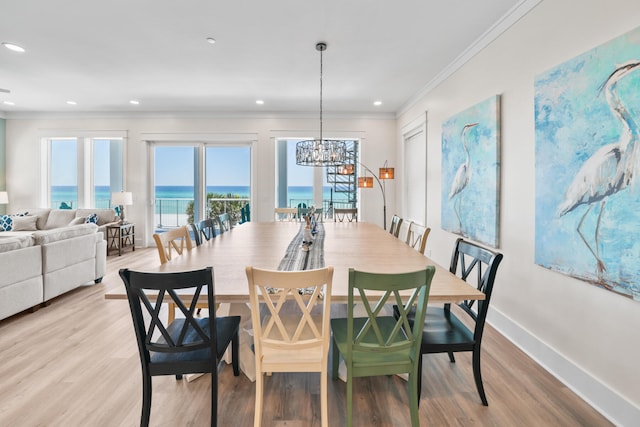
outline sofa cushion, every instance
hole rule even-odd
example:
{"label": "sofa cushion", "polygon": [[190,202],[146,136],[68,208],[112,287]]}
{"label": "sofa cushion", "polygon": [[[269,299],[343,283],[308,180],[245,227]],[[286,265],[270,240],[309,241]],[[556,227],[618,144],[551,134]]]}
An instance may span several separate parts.
{"label": "sofa cushion", "polygon": [[0,232],[2,232],[11,231],[13,227],[13,217],[9,215],[0,215]]}
{"label": "sofa cushion", "polygon": [[19,209],[17,212],[17,216],[22,214],[27,215],[32,215],[37,217],[36,224],[37,230],[41,230],[45,229],[48,217],[51,210],[50,208],[36,208],[32,209]]}
{"label": "sofa cushion", "polygon": [[45,230],[48,230],[56,228],[65,227],[76,217],[76,212],[73,210],[55,209],[50,211],[45,227]]}
{"label": "sofa cushion", "polygon": [[86,218],[82,217],[76,217],[68,224],[69,226],[83,224],[86,222]]}
{"label": "sofa cushion", "polygon": [[9,237],[0,239],[0,253],[2,253],[16,250],[31,246],[33,246],[34,242],[32,236],[24,236],[20,237]]}
{"label": "sofa cushion", "polygon": [[88,234],[96,233],[98,228],[96,224],[83,224],[79,225],[69,226],[55,229],[37,231],[33,233],[34,243],[38,245],[43,245],[48,243],[70,238]]}
{"label": "sofa cushion", "polygon": [[86,218],[92,214],[96,214],[98,219],[97,223],[99,226],[117,221],[118,219],[116,216],[115,210],[111,208],[95,208],[91,209],[76,209],[76,217],[81,217]]}
{"label": "sofa cushion", "polygon": [[15,216],[13,219],[13,231],[37,231],[37,216]]}

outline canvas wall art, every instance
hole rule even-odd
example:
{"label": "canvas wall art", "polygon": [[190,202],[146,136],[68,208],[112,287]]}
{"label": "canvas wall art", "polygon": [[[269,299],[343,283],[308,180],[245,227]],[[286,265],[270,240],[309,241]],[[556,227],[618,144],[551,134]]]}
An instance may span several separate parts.
{"label": "canvas wall art", "polygon": [[442,188],[441,221],[443,229],[478,242],[497,248],[499,241],[499,218],[500,136],[500,96],[494,96],[448,119],[442,126]]}
{"label": "canvas wall art", "polygon": [[640,301],[640,182],[638,178],[640,165],[640,27],[620,37],[568,61],[538,76],[535,81],[536,169],[536,233],[535,262],[544,267],[585,281]]}

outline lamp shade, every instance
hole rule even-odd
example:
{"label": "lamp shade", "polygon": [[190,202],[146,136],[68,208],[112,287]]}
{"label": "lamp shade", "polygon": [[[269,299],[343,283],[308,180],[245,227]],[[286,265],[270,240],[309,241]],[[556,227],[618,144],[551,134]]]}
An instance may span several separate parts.
{"label": "lamp shade", "polygon": [[0,191],[0,204],[8,204],[8,193],[5,191]]}
{"label": "lamp shade", "polygon": [[358,180],[358,187],[361,188],[372,188],[373,186],[373,177],[359,177]]}
{"label": "lamp shade", "polygon": [[345,164],[343,165],[338,167],[338,173],[342,175],[353,175],[355,170],[355,165],[353,164]]}
{"label": "lamp shade", "polygon": [[394,179],[394,168],[386,167],[381,167],[383,168],[379,168],[379,179]]}
{"label": "lamp shade", "polygon": [[119,192],[113,192],[112,195],[112,204],[115,205],[132,205],[133,203],[132,196],[132,192],[126,192],[123,191]]}

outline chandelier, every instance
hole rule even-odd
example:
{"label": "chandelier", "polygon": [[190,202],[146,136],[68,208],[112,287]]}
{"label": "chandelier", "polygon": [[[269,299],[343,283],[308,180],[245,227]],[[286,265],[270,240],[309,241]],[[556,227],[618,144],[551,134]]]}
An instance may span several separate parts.
{"label": "chandelier", "polygon": [[320,53],[320,134],[318,139],[300,141],[296,145],[296,164],[306,166],[336,166],[344,164],[346,159],[346,142],[339,140],[323,139],[323,109],[322,94],[323,84],[322,86],[323,68],[322,53],[327,49],[327,45],[323,42],[316,43],[316,48]]}

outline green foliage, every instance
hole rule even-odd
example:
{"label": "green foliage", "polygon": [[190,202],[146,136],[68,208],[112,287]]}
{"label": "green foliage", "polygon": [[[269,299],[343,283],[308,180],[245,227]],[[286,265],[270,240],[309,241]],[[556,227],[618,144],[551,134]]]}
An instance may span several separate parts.
{"label": "green foliage", "polygon": [[[241,208],[246,204],[246,200],[212,200],[215,199],[241,199],[240,195],[228,193],[227,194],[215,193],[207,193],[206,198],[208,202],[206,212],[207,218],[213,218],[218,215],[226,212],[230,214],[232,225],[237,224],[241,218]],[[185,212],[188,216],[188,222],[193,224],[194,218],[194,202],[190,201],[188,204]]]}

